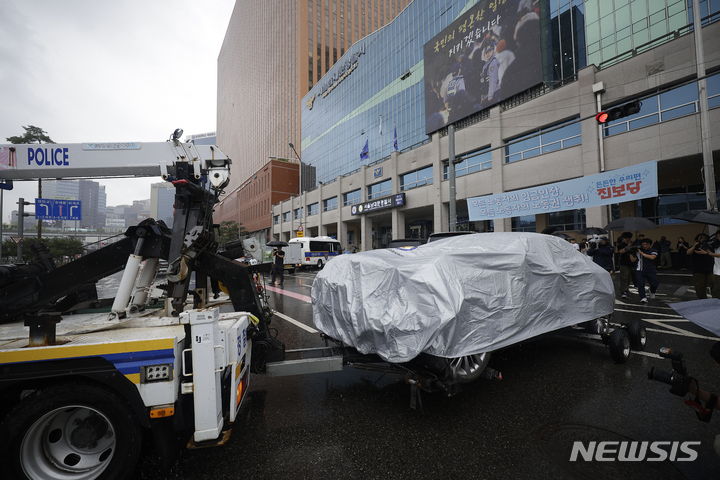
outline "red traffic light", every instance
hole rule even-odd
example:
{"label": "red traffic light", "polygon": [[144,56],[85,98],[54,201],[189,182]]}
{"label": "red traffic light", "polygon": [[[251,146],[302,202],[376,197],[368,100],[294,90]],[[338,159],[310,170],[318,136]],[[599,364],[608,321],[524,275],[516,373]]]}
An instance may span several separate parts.
{"label": "red traffic light", "polygon": [[595,117],[598,124],[604,124],[625,117],[639,113],[641,109],[642,102],[640,100],[636,100],[605,111],[598,112]]}

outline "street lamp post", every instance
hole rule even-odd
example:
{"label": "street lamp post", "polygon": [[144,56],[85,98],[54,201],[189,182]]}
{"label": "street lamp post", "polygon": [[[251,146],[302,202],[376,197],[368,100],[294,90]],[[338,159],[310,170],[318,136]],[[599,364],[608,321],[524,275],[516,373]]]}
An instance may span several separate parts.
{"label": "street lamp post", "polygon": [[[302,206],[303,184],[303,164],[301,158],[295,148],[294,144],[291,142],[288,144],[294,153],[299,163],[299,187],[298,189],[300,201]],[[299,221],[299,225],[302,226],[302,219],[298,219]],[[305,214],[303,206],[303,215]],[[293,214],[294,217],[294,211]]]}

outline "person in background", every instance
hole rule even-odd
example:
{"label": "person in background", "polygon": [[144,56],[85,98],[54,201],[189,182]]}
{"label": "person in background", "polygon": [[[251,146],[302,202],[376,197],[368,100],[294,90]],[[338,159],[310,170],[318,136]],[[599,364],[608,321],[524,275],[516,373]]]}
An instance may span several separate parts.
{"label": "person in background", "polygon": [[570,238],[569,242],[575,249],[579,251],[580,250],[580,246],[575,238]]}
{"label": "person in background", "polygon": [[661,236],[660,240],[657,243],[657,250],[659,253],[660,258],[660,263],[659,268],[663,269],[672,268],[671,249],[671,243],[665,236]]}
{"label": "person in background", "polygon": [[714,240],[710,242],[711,247],[713,247],[713,251],[708,253],[712,257],[714,258],[713,279],[713,283],[711,289],[711,291],[713,298],[720,298],[720,229],[714,233]]}
{"label": "person in background", "polygon": [[704,233],[700,233],[695,238],[695,243],[686,251],[690,258],[690,268],[693,275],[693,280],[696,292],[697,299],[707,299],[707,288],[713,286],[713,278],[714,258],[708,253],[711,249],[708,243],[709,237]]}
{"label": "person in background", "polygon": [[278,285],[276,281],[279,277],[279,286],[283,287],[284,279],[284,260],[285,254],[281,247],[278,247],[273,250],[273,262],[272,269],[271,284]]}
{"label": "person in background", "polygon": [[634,281],[634,272],[635,264],[630,255],[630,252],[633,247],[632,232],[623,232],[618,240],[616,244],[616,250],[619,255],[618,258],[618,264],[620,273],[619,282],[619,290],[621,293],[621,298],[626,299],[630,296],[629,288],[631,281]]}
{"label": "person in background", "polygon": [[683,269],[687,269],[687,259],[686,255],[689,248],[688,242],[683,237],[679,237],[676,244],[676,248],[679,254],[679,260],[680,264],[679,267]]}
{"label": "person in background", "polygon": [[640,298],[640,303],[647,303],[648,299],[646,296],[645,285],[646,281],[650,286],[650,292],[647,296],[651,299],[655,298],[655,294],[659,285],[659,281],[657,280],[655,259],[658,257],[658,252],[652,249],[652,241],[648,238],[642,238],[639,249],[631,257],[631,259],[636,258],[637,264],[634,272],[636,284]]}
{"label": "person in background", "polygon": [[613,264],[613,256],[614,250],[607,238],[594,238],[589,243],[589,248],[587,252],[589,256],[593,257],[593,261],[607,271],[610,272],[614,271]]}

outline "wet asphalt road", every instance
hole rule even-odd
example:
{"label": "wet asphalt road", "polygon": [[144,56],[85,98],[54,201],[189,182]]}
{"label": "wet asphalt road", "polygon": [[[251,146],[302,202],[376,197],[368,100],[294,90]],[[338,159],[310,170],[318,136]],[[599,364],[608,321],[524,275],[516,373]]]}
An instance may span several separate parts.
{"label": "wet asphalt road", "polygon": [[[669,361],[654,356],[660,346],[670,346],[685,354],[690,374],[699,379],[702,387],[720,392],[720,368],[708,355],[713,335],[677,316],[665,302],[695,299],[688,273],[661,274],[660,296],[643,307],[636,298],[616,304],[618,320],[641,319],[650,331],[645,355],[634,354],[625,365],[614,364],[601,342],[564,334],[551,335],[495,353],[490,365],[503,372],[503,382],[477,381],[452,398],[437,394],[424,394],[422,412],[409,409],[409,388],[399,377],[349,369],[342,372],[279,378],[253,376],[249,396],[229,444],[219,448],[185,451],[167,478],[217,479],[254,478],[293,479],[549,478],[558,479],[691,479],[720,478],[720,458],[713,451],[714,436],[720,432],[720,414],[709,423],[698,422],[693,411],[668,392],[668,386],[646,379],[651,366],[670,369]],[[700,441],[699,458],[693,462],[628,463],[606,462],[568,462],[574,440],[589,441],[647,440]],[[315,272],[303,272],[286,276],[284,288],[269,288],[273,307],[296,321],[312,327],[312,310],[308,299]],[[288,349],[323,345],[319,337],[277,316],[273,322]],[[142,478],[164,478],[145,467]]]}

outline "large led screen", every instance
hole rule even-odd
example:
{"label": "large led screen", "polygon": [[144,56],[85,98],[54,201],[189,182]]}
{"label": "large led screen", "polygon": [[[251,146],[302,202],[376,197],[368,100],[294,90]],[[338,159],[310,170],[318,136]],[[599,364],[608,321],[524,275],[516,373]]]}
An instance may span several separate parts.
{"label": "large led screen", "polygon": [[482,0],[472,7],[446,28],[424,45],[424,61],[426,124],[426,133],[431,133],[461,119],[498,103],[543,81],[541,53],[540,18],[539,0]]}

